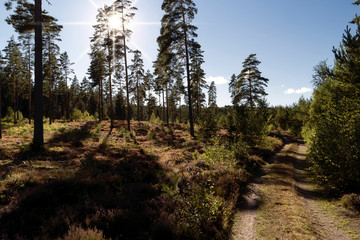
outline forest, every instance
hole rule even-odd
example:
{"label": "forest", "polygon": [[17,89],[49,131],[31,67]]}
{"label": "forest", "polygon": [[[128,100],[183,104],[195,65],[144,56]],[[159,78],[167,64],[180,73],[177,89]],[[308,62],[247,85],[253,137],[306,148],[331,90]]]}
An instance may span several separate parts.
{"label": "forest", "polygon": [[59,46],[63,26],[43,8],[44,2],[51,4],[52,0],[6,0],[2,7],[6,8],[8,15],[1,18],[13,28],[14,34],[0,52],[0,239],[250,239],[360,239],[360,16],[349,16],[350,24],[345,30],[338,46],[332,49],[335,62],[320,61],[313,69],[313,95],[308,99],[301,97],[295,104],[284,106],[270,106],[267,100],[269,79],[260,71],[263,65],[255,52],[242,60],[242,65],[229,74],[228,90],[233,105],[217,106],[218,93],[216,83],[206,81],[204,52],[198,38],[198,26],[193,25],[198,10],[194,0],[163,0],[161,8],[163,14],[157,40],[157,56],[151,69],[145,69],[143,54],[140,49],[131,49],[129,44],[132,34],[131,23],[138,10],[130,0],[117,0],[98,9],[91,39],[87,76],[78,80],[68,53]]}

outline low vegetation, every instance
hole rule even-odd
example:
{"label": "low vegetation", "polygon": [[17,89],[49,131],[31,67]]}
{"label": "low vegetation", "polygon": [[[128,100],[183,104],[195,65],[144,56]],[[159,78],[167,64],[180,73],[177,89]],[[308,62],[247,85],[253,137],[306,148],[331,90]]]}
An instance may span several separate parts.
{"label": "low vegetation", "polygon": [[213,138],[201,139],[191,139],[184,124],[173,124],[166,126],[148,122],[136,122],[131,132],[125,131],[125,122],[116,121],[115,129],[109,129],[109,122],[56,122],[49,125],[45,123],[45,150],[39,154],[31,151],[30,145],[31,139],[24,135],[16,136],[27,124],[9,126],[5,131],[14,133],[5,135],[1,142],[5,145],[2,151],[1,171],[4,175],[0,185],[0,224],[4,239],[20,238],[27,239],[37,238],[44,239],[116,239],[120,236],[130,239],[221,239],[227,239],[232,225],[232,217],[239,195],[262,162],[264,158],[275,152],[282,144],[280,139],[268,136],[263,142],[251,147],[246,143],[228,141],[231,136],[224,129],[217,132]]}

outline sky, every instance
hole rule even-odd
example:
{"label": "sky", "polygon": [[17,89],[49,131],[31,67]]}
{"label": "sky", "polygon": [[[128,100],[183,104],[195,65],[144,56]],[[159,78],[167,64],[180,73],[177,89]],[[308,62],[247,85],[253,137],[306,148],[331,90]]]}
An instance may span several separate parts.
{"label": "sky", "polygon": [[[257,59],[262,62],[258,67],[264,77],[268,78],[267,99],[270,105],[290,105],[298,101],[300,97],[310,98],[313,90],[311,82],[313,73],[313,67],[321,61],[327,59],[331,66],[334,60],[332,49],[339,46],[344,30],[351,20],[360,9],[350,4],[356,0],[303,0],[299,1],[289,0],[195,0],[199,12],[192,23],[198,27],[198,36],[197,41],[201,44],[205,62],[203,66],[208,81],[215,81],[217,88],[217,106],[231,105],[231,99],[228,90],[228,83],[232,74],[238,75],[242,69],[242,63],[246,57],[253,53],[257,54]],[[43,0],[43,7],[64,26],[61,36],[62,40],[59,44],[62,52],[67,51],[78,79],[85,78],[90,61],[88,56],[90,39],[94,32],[93,27],[98,8],[113,2],[112,0],[50,0],[52,6]],[[129,47],[142,51],[146,69],[152,70],[153,61],[156,59],[158,47],[156,43],[160,27],[160,20],[163,14],[161,8],[162,0],[134,0],[133,5],[138,8],[133,24],[133,33]],[[0,50],[4,48],[15,31],[3,20],[10,14],[0,5]]]}

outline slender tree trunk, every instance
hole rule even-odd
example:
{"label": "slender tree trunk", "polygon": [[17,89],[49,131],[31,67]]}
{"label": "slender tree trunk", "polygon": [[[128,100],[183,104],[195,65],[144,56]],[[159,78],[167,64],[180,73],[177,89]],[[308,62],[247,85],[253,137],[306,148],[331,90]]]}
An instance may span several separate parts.
{"label": "slender tree trunk", "polygon": [[99,121],[100,123],[102,119],[101,118],[101,92],[100,81],[99,83],[99,92],[98,97],[99,101],[98,104],[98,115]]}
{"label": "slender tree trunk", "polygon": [[18,78],[16,78],[15,84],[16,82],[15,90],[15,94],[16,110],[16,120],[19,121],[19,108],[18,93]]}
{"label": "slender tree trunk", "polygon": [[140,123],[140,102],[139,87],[139,79],[137,75],[136,87],[137,91],[137,119]]}
{"label": "slender tree trunk", "polygon": [[158,113],[158,117],[161,118],[161,113],[162,115],[161,110],[161,92],[160,90],[158,94],[159,98],[159,102]]}
{"label": "slender tree trunk", "polygon": [[15,84],[15,75],[13,72],[12,76],[13,80],[13,110],[14,124],[17,124],[16,113],[16,98],[15,87],[16,89]]}
{"label": "slender tree trunk", "polygon": [[[124,47],[124,61],[125,67],[126,91],[127,110],[127,124],[129,132],[131,130],[130,125],[130,109],[129,92],[128,74],[127,59],[126,41],[126,38],[124,34],[124,41],[123,39]],[[125,28],[123,24],[123,31],[125,34]]]}
{"label": "slender tree trunk", "polygon": [[192,105],[191,92],[190,70],[189,67],[189,59],[188,44],[186,26],[185,13],[183,7],[183,2],[181,3],[182,7],[182,14],[183,22],[184,28],[183,26],[185,46],[186,63],[187,81],[188,95],[189,113],[190,130],[190,134],[193,138],[195,136],[194,132],[193,113]]}
{"label": "slender tree trunk", "polygon": [[168,127],[169,125],[169,105],[168,90],[168,85],[166,82],[166,120]]}
{"label": "slender tree trunk", "polygon": [[182,122],[182,118],[181,107],[181,96],[180,94],[180,99],[179,112],[179,119],[180,117],[179,122],[181,123]]}
{"label": "slender tree trunk", "polygon": [[31,94],[32,87],[31,82],[31,49],[30,40],[28,40],[28,46],[29,44],[28,53],[28,110],[29,120],[29,124],[31,124],[32,112],[31,105],[31,101],[32,97]]}
{"label": "slender tree trunk", "polygon": [[164,89],[162,89],[162,106],[163,104],[162,109],[162,119],[164,122],[166,118],[165,115],[165,98]]}
{"label": "slender tree trunk", "polygon": [[35,95],[35,103],[34,126],[34,134],[33,143],[36,148],[42,148],[44,143],[43,130],[43,96],[42,61],[42,5],[42,0],[35,0],[35,21],[36,25],[35,30],[35,89],[34,87]]}
{"label": "slender tree trunk", "polygon": [[49,105],[48,109],[49,119],[49,125],[53,124],[52,123],[52,91],[51,92],[52,85],[52,81],[51,58],[51,40],[49,35],[48,42],[49,42],[48,47],[48,53],[49,63],[48,61],[49,67],[49,73],[48,77],[49,81]]}
{"label": "slender tree trunk", "polygon": [[1,95],[2,91],[2,73],[0,70],[0,140],[2,137],[2,125],[1,121],[2,113],[2,93]]}
{"label": "slender tree trunk", "polygon": [[[111,54],[110,47],[109,45],[107,46],[108,50],[108,56],[109,54],[108,60],[109,78],[109,94],[110,100],[109,98],[110,104],[110,120],[111,122],[110,127],[111,129],[114,128],[113,115],[113,110],[112,93],[112,72],[111,67],[112,69],[111,63],[112,59],[111,58]],[[110,38],[110,34],[108,30],[108,38]]]}

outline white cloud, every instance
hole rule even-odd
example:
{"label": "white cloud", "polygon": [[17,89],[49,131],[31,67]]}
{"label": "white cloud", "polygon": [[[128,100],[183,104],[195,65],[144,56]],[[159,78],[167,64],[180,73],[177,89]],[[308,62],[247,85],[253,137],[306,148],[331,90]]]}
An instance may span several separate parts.
{"label": "white cloud", "polygon": [[207,78],[206,81],[206,82],[211,83],[213,81],[214,81],[216,85],[220,85],[227,84],[228,82],[228,80],[224,77],[222,76],[214,77],[211,76]]}
{"label": "white cloud", "polygon": [[304,87],[300,88],[302,89],[298,89],[296,90],[292,88],[290,88],[285,91],[284,92],[284,93],[289,95],[290,94],[300,94],[307,93],[312,91],[312,89]]}

